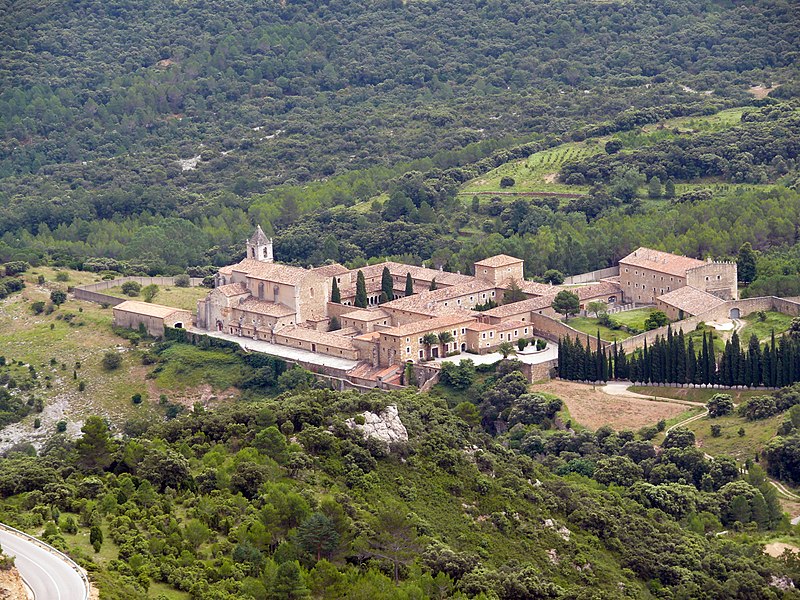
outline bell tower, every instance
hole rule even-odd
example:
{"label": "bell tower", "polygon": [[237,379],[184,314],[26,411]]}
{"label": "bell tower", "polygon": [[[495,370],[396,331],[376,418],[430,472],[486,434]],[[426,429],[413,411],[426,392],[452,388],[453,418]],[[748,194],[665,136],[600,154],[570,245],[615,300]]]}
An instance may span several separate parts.
{"label": "bell tower", "polygon": [[252,236],[246,243],[247,251],[246,257],[248,258],[270,263],[274,262],[273,251],[273,245],[272,238],[268,238],[259,224]]}

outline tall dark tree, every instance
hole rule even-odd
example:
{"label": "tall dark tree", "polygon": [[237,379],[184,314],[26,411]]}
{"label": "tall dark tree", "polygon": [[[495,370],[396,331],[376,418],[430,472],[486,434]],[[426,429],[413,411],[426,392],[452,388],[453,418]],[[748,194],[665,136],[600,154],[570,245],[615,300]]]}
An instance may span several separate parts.
{"label": "tall dark tree", "polygon": [[408,272],[406,277],[405,286],[405,291],[404,289],[405,296],[413,295],[414,291],[413,286],[413,279],[410,272]]}
{"label": "tall dark tree", "polygon": [[388,267],[384,267],[382,271],[381,282],[381,294],[384,299],[383,301],[390,301],[394,299],[394,288],[393,279]]}
{"label": "tall dark tree", "polygon": [[341,295],[340,290],[338,286],[337,279],[334,277],[332,281],[331,298],[331,303],[341,303]]}
{"label": "tall dark tree", "polygon": [[83,434],[74,444],[78,455],[77,463],[85,472],[98,473],[109,467],[113,459],[113,455],[116,445],[111,437],[106,423],[100,416],[90,416],[86,420],[81,430]]}
{"label": "tall dark tree", "polygon": [[365,278],[363,273],[360,269],[357,274],[356,293],[354,303],[355,307],[366,308],[368,304],[368,300],[366,288]]}
{"label": "tall dark tree", "polygon": [[743,283],[748,284],[755,280],[757,275],[757,270],[755,254],[750,243],[745,241],[739,249],[737,259],[737,272],[738,280]]}

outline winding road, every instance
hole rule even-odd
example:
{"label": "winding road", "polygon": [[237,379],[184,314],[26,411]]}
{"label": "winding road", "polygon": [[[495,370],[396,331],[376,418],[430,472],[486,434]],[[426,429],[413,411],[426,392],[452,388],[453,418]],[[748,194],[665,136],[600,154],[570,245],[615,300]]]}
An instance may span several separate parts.
{"label": "winding road", "polygon": [[88,592],[82,575],[60,556],[31,541],[4,529],[0,529],[0,543],[5,554],[15,557],[16,566],[24,582],[33,592],[36,600],[85,600]]}

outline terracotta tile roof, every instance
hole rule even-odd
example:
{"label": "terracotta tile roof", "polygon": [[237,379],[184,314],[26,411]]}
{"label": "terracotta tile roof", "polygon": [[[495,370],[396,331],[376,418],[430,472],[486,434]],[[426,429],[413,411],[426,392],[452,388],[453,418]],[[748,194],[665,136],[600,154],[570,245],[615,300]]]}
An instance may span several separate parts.
{"label": "terracotta tile roof", "polygon": [[141,315],[159,318],[165,318],[177,312],[189,313],[189,311],[167,306],[132,300],[127,300],[113,307],[114,311],[133,313]]}
{"label": "terracotta tile roof", "polygon": [[341,315],[341,318],[346,318],[361,321],[371,321],[389,318],[390,314],[380,308],[371,310],[367,309],[358,309]]}
{"label": "terracotta tile roof", "polygon": [[656,300],[664,303],[692,316],[697,315],[723,304],[723,300],[713,295],[693,287],[685,286],[657,297]]}
{"label": "terracotta tile roof", "polygon": [[543,296],[529,299],[514,303],[499,306],[493,309],[485,311],[481,314],[491,317],[502,318],[514,315],[525,314],[523,313],[544,309],[550,307],[556,294],[548,296]]}
{"label": "terracotta tile roof", "polygon": [[581,301],[592,298],[617,294],[621,293],[621,288],[619,284],[614,282],[601,282],[599,283],[586,285],[573,288],[569,290],[577,295]]}
{"label": "terracotta tile roof", "polygon": [[249,297],[237,305],[231,307],[236,310],[278,318],[293,315],[296,311],[284,305],[278,303],[263,301],[253,297]]}
{"label": "terracotta tile roof", "polygon": [[296,285],[300,283],[307,277],[312,274],[312,271],[298,267],[276,263],[269,263],[250,258],[246,258],[234,265],[219,270],[225,274],[236,272],[240,272],[244,273],[249,277],[262,280],[289,285]]}
{"label": "terracotta tile roof", "polygon": [[531,327],[531,323],[517,320],[509,320],[496,325],[496,329],[499,331],[504,331],[521,328],[527,327]]}
{"label": "terracotta tile roof", "polygon": [[495,325],[491,325],[484,323],[478,322],[469,324],[466,328],[467,330],[478,331],[484,331],[497,329]]}
{"label": "terracotta tile roof", "polygon": [[322,332],[298,326],[292,326],[283,328],[276,332],[276,335],[287,337],[287,338],[311,342],[341,349],[355,350],[352,340],[352,338],[338,334],[334,332]]}
{"label": "terracotta tile roof", "polygon": [[[357,284],[354,277],[352,284],[340,284],[340,297],[349,299],[355,297]],[[369,294],[381,291],[381,283],[378,279],[378,281],[365,282],[366,292]]]}
{"label": "terracotta tile roof", "polygon": [[390,261],[364,267],[352,271],[354,282],[356,278],[358,270],[361,270],[366,278],[380,277],[384,267],[388,267],[391,274],[396,277],[405,277],[410,271],[412,279],[430,282],[435,278],[438,285],[449,286],[472,281],[474,278],[470,276],[412,265],[408,265]]}
{"label": "terracotta tile roof", "polygon": [[[542,296],[551,295],[558,292],[560,288],[551,284],[548,284],[531,281],[517,281],[516,283],[521,290],[527,294],[537,296]],[[507,283],[504,287],[509,287]]]}
{"label": "terracotta tile roof", "polygon": [[372,342],[377,340],[380,336],[380,332],[375,331],[373,332],[369,332],[356,336],[353,338],[361,341]]}
{"label": "terracotta tile roof", "polygon": [[647,269],[665,273],[676,276],[685,277],[688,270],[704,265],[704,261],[684,256],[677,255],[642,247],[641,247],[619,261],[620,265],[625,265]]}
{"label": "terracotta tile roof", "polygon": [[325,277],[333,277],[347,273],[349,273],[348,269],[342,265],[337,263],[323,265],[314,268],[311,270]]}
{"label": "terracotta tile roof", "polygon": [[518,258],[503,254],[499,254],[473,263],[477,266],[484,266],[494,268],[516,264],[524,261]]}
{"label": "terracotta tile roof", "polygon": [[248,293],[246,287],[241,283],[234,283],[216,287],[214,290],[219,292],[223,295],[227,297],[231,297]]}
{"label": "terracotta tile roof", "polygon": [[[384,304],[384,307],[413,312],[420,312],[424,314],[436,314],[439,308],[462,308],[471,307],[478,303],[482,304],[489,300],[493,299],[490,292],[495,291],[494,283],[477,279],[453,286],[432,291],[426,291],[406,297],[401,298]],[[466,297],[466,302],[462,304],[457,304],[457,298]],[[469,300],[469,296],[473,296],[473,301]],[[448,302],[448,307],[444,306],[444,302]],[[481,297],[486,292],[486,298]]]}
{"label": "terracotta tile roof", "polygon": [[457,315],[446,315],[437,317],[403,325],[382,331],[379,335],[387,335],[395,337],[399,337],[415,335],[432,331],[443,330],[458,325],[464,324],[472,317],[468,317]]}

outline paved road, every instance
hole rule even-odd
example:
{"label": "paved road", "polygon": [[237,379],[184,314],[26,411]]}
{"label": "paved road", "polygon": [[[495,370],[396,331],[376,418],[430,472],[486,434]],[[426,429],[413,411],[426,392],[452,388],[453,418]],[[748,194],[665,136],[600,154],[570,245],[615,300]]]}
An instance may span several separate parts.
{"label": "paved road", "polygon": [[34,592],[36,600],[85,600],[85,587],[81,576],[67,563],[58,556],[49,552],[35,544],[4,530],[0,530],[0,544],[5,553],[16,558],[16,565],[22,577]]}

